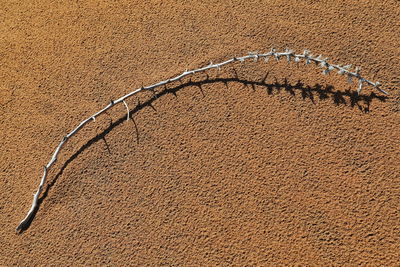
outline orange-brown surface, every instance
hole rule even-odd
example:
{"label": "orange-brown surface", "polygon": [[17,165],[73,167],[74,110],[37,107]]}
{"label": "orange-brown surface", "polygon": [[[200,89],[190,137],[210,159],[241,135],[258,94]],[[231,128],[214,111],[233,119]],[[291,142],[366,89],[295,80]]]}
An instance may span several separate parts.
{"label": "orange-brown surface", "polygon": [[[399,95],[400,59],[399,1],[46,1],[2,1],[0,8],[0,266],[115,266],[176,265],[180,266],[309,265],[356,265],[395,266],[400,264],[400,101]],[[253,51],[267,52],[272,46],[281,50],[287,47],[301,53],[305,48],[329,57],[333,63],[361,65],[365,77],[381,82],[391,94],[388,98],[366,87],[358,98],[355,87],[336,74],[323,76],[319,68],[282,62],[248,62],[209,72],[209,80],[204,73],[193,77],[201,86],[195,86],[187,79],[157,90],[158,98],[146,92],[127,101],[134,119],[126,122],[125,106],[119,105],[90,124],[70,140],[60,154],[57,164],[51,169],[39,209],[29,228],[20,234],[15,234],[15,228],[28,210],[46,164],[63,136],[84,119],[115,99],[142,85],[148,85],[176,75],[186,70]]]}

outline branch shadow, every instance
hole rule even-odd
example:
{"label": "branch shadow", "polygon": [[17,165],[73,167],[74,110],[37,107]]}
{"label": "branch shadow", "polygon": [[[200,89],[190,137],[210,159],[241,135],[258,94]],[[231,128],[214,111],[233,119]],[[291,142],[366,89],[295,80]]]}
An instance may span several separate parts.
{"label": "branch shadow", "polygon": [[[324,86],[316,83],[314,86],[306,85],[299,80],[294,84],[290,84],[285,77],[284,83],[279,83],[275,77],[275,83],[265,83],[268,74],[260,81],[255,81],[239,78],[237,74],[233,77],[223,78],[218,77],[210,79],[208,75],[206,79],[199,81],[189,81],[170,88],[165,87],[161,92],[156,93],[149,99],[143,103],[138,103],[134,108],[130,110],[130,118],[133,122],[137,133],[137,143],[139,143],[139,133],[137,125],[132,116],[146,107],[150,107],[157,112],[152,103],[166,95],[171,94],[177,97],[177,92],[184,88],[192,86],[199,88],[203,96],[205,96],[202,86],[208,84],[223,83],[227,88],[229,83],[235,83],[242,84],[244,89],[250,85],[254,92],[258,86],[265,89],[268,95],[274,95],[274,93],[281,93],[283,90],[292,96],[296,96],[296,92],[300,92],[302,100],[309,100],[315,104],[315,96],[322,100],[331,99],[336,106],[342,105],[352,107],[358,106],[359,110],[365,113],[369,112],[370,104],[375,100],[386,102],[388,96],[379,96],[374,93],[357,95],[359,94],[348,89],[343,91],[337,90],[331,85]],[[70,163],[74,161],[79,155],[94,144],[101,140],[105,142],[108,152],[111,153],[105,138],[113,129],[127,120],[125,114],[117,120],[113,122],[102,132],[92,138],[70,157],[63,165],[52,181],[49,182],[44,192],[38,201],[38,205],[29,219],[26,224],[21,227],[20,234],[28,229],[40,208],[41,204],[47,197],[49,192],[63,173]]]}

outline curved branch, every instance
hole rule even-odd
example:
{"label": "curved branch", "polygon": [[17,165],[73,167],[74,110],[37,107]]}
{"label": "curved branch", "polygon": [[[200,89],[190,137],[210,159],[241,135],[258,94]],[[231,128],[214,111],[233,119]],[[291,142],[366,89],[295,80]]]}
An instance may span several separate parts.
{"label": "curved branch", "polygon": [[173,82],[178,81],[187,76],[195,74],[199,72],[205,72],[211,69],[219,69],[223,66],[230,64],[237,61],[243,62],[247,59],[252,59],[257,62],[260,58],[264,58],[267,62],[270,57],[272,57],[278,60],[282,57],[286,57],[288,62],[294,61],[295,62],[300,62],[303,58],[306,64],[313,62],[323,68],[323,74],[329,74],[332,70],[337,70],[338,74],[347,76],[350,83],[353,78],[358,79],[358,87],[357,92],[360,93],[364,84],[370,85],[379,91],[385,94],[389,94],[387,92],[380,88],[380,82],[373,82],[361,76],[359,67],[353,72],[349,70],[351,65],[342,66],[328,63],[327,59],[322,59],[321,56],[313,57],[307,49],[301,54],[296,54],[292,51],[287,49],[283,52],[276,52],[275,49],[271,49],[271,51],[267,53],[250,53],[247,55],[240,57],[235,57],[217,64],[210,63],[209,65],[197,69],[187,70],[175,77],[167,79],[149,86],[142,87],[127,94],[114,101],[112,100],[107,106],[81,122],[78,126],[66,135],[58,145],[52,157],[48,163],[44,168],[44,172],[38,188],[34,195],[32,205],[25,218],[19,224],[16,229],[17,232],[25,228],[28,224],[38,206],[39,196],[41,193],[46,180],[48,171],[57,160],[57,157],[63,146],[67,141],[88,123],[96,118],[116,104],[123,103],[128,111],[127,118],[129,121],[129,108],[124,100],[143,91],[151,91],[158,87],[164,86]]}

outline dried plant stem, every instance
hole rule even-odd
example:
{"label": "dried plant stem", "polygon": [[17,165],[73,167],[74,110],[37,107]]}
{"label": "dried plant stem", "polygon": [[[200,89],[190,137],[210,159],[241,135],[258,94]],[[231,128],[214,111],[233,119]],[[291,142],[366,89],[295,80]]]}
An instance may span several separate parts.
{"label": "dried plant stem", "polygon": [[129,108],[124,100],[143,91],[153,91],[155,88],[163,86],[173,82],[178,81],[187,76],[213,69],[219,70],[221,67],[237,61],[243,62],[248,59],[252,59],[256,61],[263,57],[267,61],[271,56],[277,60],[278,60],[282,57],[286,57],[288,62],[299,62],[303,59],[306,64],[313,62],[323,68],[323,74],[328,74],[333,70],[337,70],[340,75],[347,75],[350,82],[353,78],[358,79],[358,94],[361,91],[364,84],[370,85],[382,93],[389,94],[380,88],[380,82],[373,82],[362,77],[358,68],[353,72],[349,70],[350,65],[344,66],[336,65],[328,63],[326,59],[322,59],[321,56],[317,57],[310,55],[309,51],[305,50],[303,54],[294,54],[293,51],[287,49],[283,52],[276,52],[273,48],[270,52],[262,54],[263,53],[250,53],[247,55],[240,57],[235,57],[217,64],[210,63],[209,65],[196,69],[190,70],[186,70],[181,74],[177,76],[154,84],[149,86],[142,87],[131,92],[110,103],[102,109],[83,121],[74,129],[63,138],[57,147],[51,159],[44,168],[43,175],[36,193],[34,195],[32,205],[26,216],[15,229],[18,231],[24,229],[32,218],[38,205],[39,197],[43,189],[46,179],[48,171],[57,160],[57,157],[61,149],[66,142],[89,122],[95,119],[107,110],[120,103],[124,104],[127,110],[127,121],[129,118]]}

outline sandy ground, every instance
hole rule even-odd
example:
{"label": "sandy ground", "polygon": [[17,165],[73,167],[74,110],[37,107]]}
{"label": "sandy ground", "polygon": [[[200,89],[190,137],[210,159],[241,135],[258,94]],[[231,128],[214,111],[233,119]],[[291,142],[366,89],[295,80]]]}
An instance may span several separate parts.
{"label": "sandy ground", "polygon": [[[1,0],[0,9],[0,266],[150,266],[343,265],[399,266],[400,262],[400,21],[399,1],[112,1],[13,1]],[[142,85],[148,85],[176,75],[185,70],[255,51],[269,51],[272,46],[282,51],[287,47],[301,53],[305,48],[330,58],[332,62],[360,66],[364,75],[374,81],[380,81],[391,94],[388,98],[368,87],[357,97],[355,85],[348,84],[344,78],[335,74],[323,76],[317,67],[276,62],[247,62],[207,73],[194,76],[201,86],[194,86],[187,80],[157,90],[157,98],[148,92],[127,101],[133,113],[133,120],[125,121],[125,107],[121,104],[91,123],[68,142],[50,173],[39,209],[29,228],[20,234],[15,234],[15,228],[28,210],[45,165],[63,136],[84,119],[115,99]]]}

